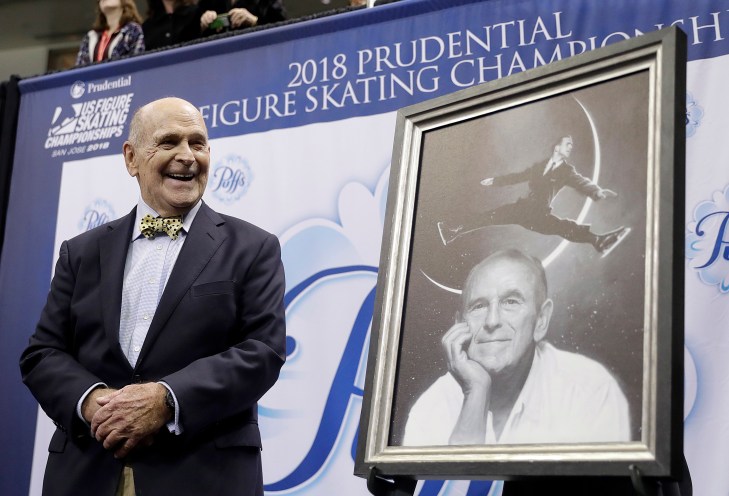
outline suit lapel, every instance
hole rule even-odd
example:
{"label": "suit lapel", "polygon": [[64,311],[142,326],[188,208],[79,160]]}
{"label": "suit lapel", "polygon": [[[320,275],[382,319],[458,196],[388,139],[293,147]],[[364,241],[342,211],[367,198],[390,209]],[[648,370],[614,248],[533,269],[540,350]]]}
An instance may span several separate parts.
{"label": "suit lapel", "polygon": [[181,251],[173,268],[160,300],[146,337],[137,362],[137,367],[142,362],[177,306],[208,263],[226,237],[220,226],[225,223],[222,217],[203,203],[194,220]]}
{"label": "suit lapel", "polygon": [[119,329],[124,269],[131,236],[136,207],[127,215],[107,225],[108,232],[99,241],[100,284],[101,304],[104,326],[110,349],[116,351],[124,363],[128,363],[121,350],[119,343]]}

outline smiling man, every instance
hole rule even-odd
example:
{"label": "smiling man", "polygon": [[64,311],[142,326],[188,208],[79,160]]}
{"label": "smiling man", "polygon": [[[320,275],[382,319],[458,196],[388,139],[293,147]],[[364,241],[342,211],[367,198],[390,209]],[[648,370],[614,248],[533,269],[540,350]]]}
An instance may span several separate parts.
{"label": "smiling man", "polygon": [[548,297],[546,274],[540,261],[517,250],[505,250],[493,254],[474,267],[469,274],[464,285],[460,318],[443,336],[442,345],[449,371],[426,390],[411,409],[406,426],[403,446],[489,444],[614,442],[631,440],[627,400],[616,380],[602,365],[587,357],[557,349],[545,341],[554,304]]}
{"label": "smiling man", "polygon": [[[185,105],[182,100],[169,98],[156,101],[140,109],[134,116],[131,123],[129,140],[124,143],[123,151],[127,169],[130,175],[137,178],[140,188],[142,200],[163,217],[186,214],[198,203],[206,187],[210,160],[210,151],[205,124],[196,108],[189,104]],[[184,146],[184,153],[179,153],[180,145]]]}
{"label": "smiling man", "polygon": [[257,401],[274,383],[285,360],[284,275],[276,237],[242,220],[216,213],[201,200],[208,178],[210,151],[205,124],[196,106],[177,98],[166,98],[149,103],[134,114],[123,153],[128,173],[138,181],[141,195],[135,208],[127,215],[62,243],[46,306],[20,362],[23,380],[57,427],[50,444],[42,494],[49,496],[126,496],[144,494],[263,496],[260,434],[257,423]]}

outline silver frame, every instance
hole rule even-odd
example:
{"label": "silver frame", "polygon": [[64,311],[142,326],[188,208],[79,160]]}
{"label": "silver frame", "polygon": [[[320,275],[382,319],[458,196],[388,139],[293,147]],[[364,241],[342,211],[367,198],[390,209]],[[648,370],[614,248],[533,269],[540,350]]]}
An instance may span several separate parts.
{"label": "silver frame", "polygon": [[[365,478],[374,467],[382,474],[427,479],[505,479],[522,476],[555,475],[629,475],[632,464],[645,476],[675,476],[680,473],[683,431],[683,223],[685,84],[686,43],[684,35],[678,28],[669,28],[403,109],[398,112],[386,217],[357,454],[354,473]],[[496,445],[429,447],[388,446],[403,309],[420,164],[422,133],[444,126],[645,70],[650,74],[648,187],[646,193],[646,266],[644,319],[645,329],[641,441],[623,443]]]}

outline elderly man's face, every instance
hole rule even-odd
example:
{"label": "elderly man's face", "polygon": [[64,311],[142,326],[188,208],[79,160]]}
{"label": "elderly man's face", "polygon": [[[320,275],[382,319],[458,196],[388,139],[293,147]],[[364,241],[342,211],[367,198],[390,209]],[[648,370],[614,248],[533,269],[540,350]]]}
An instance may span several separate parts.
{"label": "elderly man's face", "polygon": [[129,174],[138,178],[142,199],[158,213],[163,216],[168,216],[186,213],[203,195],[207,182],[210,158],[210,148],[208,142],[206,128],[202,117],[195,107],[181,99],[168,98],[151,103],[142,112],[142,131],[139,144],[125,143],[124,152]]}
{"label": "elderly man's face", "polygon": [[541,339],[542,335],[535,337],[535,329],[540,312],[536,298],[537,276],[532,269],[523,263],[509,259],[496,259],[477,269],[464,293],[465,319],[473,336],[467,351],[469,358],[480,364],[493,376],[508,370],[525,360],[532,360],[535,339]]}

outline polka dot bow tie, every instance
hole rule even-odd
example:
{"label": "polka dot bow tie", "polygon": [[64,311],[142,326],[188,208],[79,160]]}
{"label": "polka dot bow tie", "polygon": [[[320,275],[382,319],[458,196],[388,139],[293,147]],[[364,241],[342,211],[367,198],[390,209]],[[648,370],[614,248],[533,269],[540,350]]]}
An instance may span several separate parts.
{"label": "polka dot bow tie", "polygon": [[158,233],[164,232],[173,240],[177,239],[179,231],[182,229],[183,224],[181,215],[169,217],[153,217],[147,213],[141,220],[140,231],[147,239],[151,239]]}

